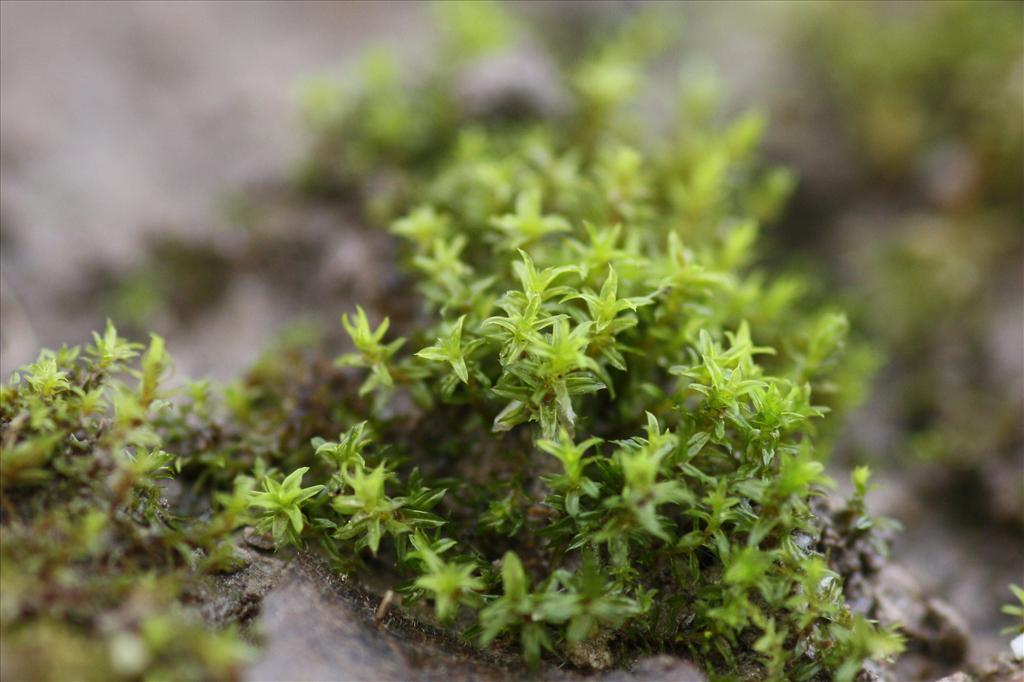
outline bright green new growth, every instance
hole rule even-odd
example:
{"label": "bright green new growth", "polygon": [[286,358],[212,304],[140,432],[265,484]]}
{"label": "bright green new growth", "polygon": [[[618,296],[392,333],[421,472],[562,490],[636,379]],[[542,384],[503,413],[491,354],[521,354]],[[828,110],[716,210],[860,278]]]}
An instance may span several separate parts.
{"label": "bright green new growth", "polygon": [[378,387],[391,388],[393,384],[393,379],[388,368],[388,362],[405,341],[400,339],[387,344],[380,344],[389,327],[389,322],[386,318],[375,330],[371,330],[365,311],[358,306],[355,319],[350,321],[347,315],[342,315],[342,324],[352,339],[358,352],[342,355],[335,362],[340,367],[363,367],[371,370],[369,376],[360,388],[360,394],[368,393]]}
{"label": "bright green new growth", "polygon": [[476,607],[480,604],[479,594],[487,585],[473,574],[478,570],[472,563],[450,563],[439,557],[439,553],[452,546],[450,541],[442,544],[437,548],[432,548],[429,541],[423,535],[414,535],[412,543],[415,548],[408,556],[419,561],[421,575],[415,580],[414,587],[426,591],[435,602],[437,618],[443,622],[451,620],[457,612],[460,604]]}
{"label": "bright green new growth", "polygon": [[[492,119],[452,126],[457,59],[427,79],[424,98],[439,115],[404,120],[405,131],[421,145],[384,147],[359,113],[380,107],[376,85],[317,127],[324,133],[311,169],[325,169],[339,147],[375,155],[374,167],[390,176],[393,194],[367,197],[366,208],[404,242],[405,263],[422,293],[423,309],[413,321],[372,323],[360,307],[355,322],[342,318],[357,353],[340,356],[338,365],[360,368],[361,393],[373,393],[372,406],[358,411],[395,464],[351,454],[352,431],[335,444],[316,441],[317,452],[342,452],[336,497],[315,522],[336,557],[366,548],[378,563],[393,553],[405,597],[432,599],[439,620],[470,619],[481,644],[515,639],[532,665],[546,652],[576,660],[578,647],[588,641],[613,659],[646,648],[682,651],[722,674],[753,663],[770,679],[852,678],[866,658],[897,653],[900,640],[851,612],[844,604],[840,577],[831,570],[812,501],[832,484],[823,474],[824,448],[813,441],[831,408],[845,408],[858,392],[857,357],[843,354],[849,325],[841,314],[809,305],[795,280],[771,281],[755,269],[758,223],[772,217],[790,185],[779,171],[761,168],[754,152],[763,122],[752,115],[720,127],[700,90],[682,93],[677,132],[655,141],[634,133],[622,108],[645,56],[635,39],[652,26],[642,19],[563,75],[578,98],[576,114],[561,122]],[[344,188],[355,180],[324,171],[313,182]],[[862,505],[867,473],[858,472],[856,505]],[[422,487],[419,470],[428,479],[444,476],[433,493]],[[406,471],[415,476],[415,496],[402,483]],[[409,418],[431,435],[403,428]]]}
{"label": "bright green new growth", "polygon": [[264,532],[271,532],[276,543],[283,544],[287,540],[297,543],[306,521],[305,517],[301,509],[302,503],[318,493],[325,486],[317,485],[306,488],[301,488],[301,479],[309,468],[303,467],[291,473],[279,483],[270,476],[263,479],[264,491],[251,493],[250,505],[264,510],[257,519],[256,528]]}
{"label": "bright green new growth", "polygon": [[1016,585],[1010,585],[1010,589],[1018,603],[1005,604],[1001,609],[1002,613],[1015,617],[1018,622],[1003,629],[1000,634],[1024,635],[1024,589]]}

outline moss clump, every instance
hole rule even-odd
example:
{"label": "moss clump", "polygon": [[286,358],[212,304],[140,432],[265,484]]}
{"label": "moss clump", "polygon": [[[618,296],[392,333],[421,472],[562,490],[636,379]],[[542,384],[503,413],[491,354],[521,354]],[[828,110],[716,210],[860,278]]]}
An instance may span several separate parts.
{"label": "moss clump", "polygon": [[234,678],[251,650],[232,627],[214,636],[181,599],[209,573],[237,566],[230,533],[246,519],[248,490],[240,489],[218,514],[187,518],[174,513],[163,496],[160,481],[173,477],[177,458],[164,450],[159,428],[160,414],[170,410],[160,383],[170,364],[161,339],[155,335],[139,358],[140,345],[125,342],[111,325],[82,354],[78,347],[43,353],[3,385],[0,397],[0,498],[2,510],[0,625],[3,629],[3,677],[13,679],[51,679],[86,673],[96,679],[133,678],[144,672],[153,678]]}
{"label": "moss clump", "polygon": [[[859,355],[847,353],[847,318],[808,299],[801,279],[770,276],[757,266],[759,224],[773,216],[793,182],[784,171],[762,167],[755,151],[764,121],[754,114],[720,125],[700,91],[683,92],[674,133],[650,135],[627,112],[656,22],[642,19],[607,39],[559,77],[573,103],[562,118],[463,116],[455,93],[464,56],[501,43],[496,23],[461,16],[444,64],[422,87],[396,84],[377,62],[367,92],[338,107],[322,84],[310,101],[320,140],[304,179],[321,193],[356,191],[369,221],[387,224],[403,245],[402,266],[418,293],[394,324],[358,309],[342,318],[352,348],[325,367],[299,343],[277,349],[221,397],[196,383],[177,404],[162,403],[157,381],[167,364],[158,338],[143,357],[133,389],[116,379],[136,352],[110,329],[79,362],[76,350],[46,353],[3,388],[3,463],[5,592],[16,595],[4,610],[5,640],[33,645],[51,636],[106,642],[105,667],[128,676],[201,663],[206,669],[169,669],[169,675],[229,677],[242,652],[233,638],[193,641],[173,609],[127,621],[110,635],[100,618],[140,585],[153,585],[161,605],[180,602],[205,571],[231,567],[233,531],[251,523],[279,544],[315,546],[348,572],[396,573],[405,602],[432,601],[436,616],[482,644],[515,642],[531,666],[546,656],[601,667],[650,651],[683,652],[726,680],[744,672],[768,679],[852,679],[866,661],[898,652],[900,638],[850,611],[822,540],[824,524],[810,505],[832,485],[823,473],[829,425],[860,393]],[[97,600],[72,616],[73,601],[39,602],[60,578],[28,566],[47,564]],[[189,486],[170,512],[154,479],[174,473]],[[75,540],[38,547],[32,540],[56,529]],[[867,471],[860,470],[854,508],[862,509]]]}

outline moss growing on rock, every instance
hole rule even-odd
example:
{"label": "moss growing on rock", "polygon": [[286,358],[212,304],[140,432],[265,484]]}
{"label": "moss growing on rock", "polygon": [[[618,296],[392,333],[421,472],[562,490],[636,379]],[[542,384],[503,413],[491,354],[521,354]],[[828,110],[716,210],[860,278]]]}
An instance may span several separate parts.
{"label": "moss growing on rock", "polygon": [[[758,268],[757,232],[775,213],[793,182],[783,170],[764,168],[755,151],[764,121],[753,113],[719,124],[699,91],[683,91],[673,132],[648,134],[628,112],[657,23],[643,18],[605,41],[556,78],[571,104],[559,118],[460,111],[457,95],[465,56],[502,43],[497,22],[460,19],[443,66],[420,84],[402,84],[384,62],[372,62],[368,89],[343,105],[322,83],[307,102],[319,139],[304,177],[307,186],[327,195],[351,196],[369,222],[388,227],[402,245],[401,271],[411,289],[394,320],[356,308],[341,319],[352,346],[331,365],[302,343],[276,347],[240,382],[223,390],[192,383],[171,403],[158,383],[169,364],[158,336],[141,357],[110,328],[82,355],[75,349],[44,353],[3,387],[3,642],[20,662],[52,640],[70,657],[55,663],[54,675],[86,665],[110,675],[225,678],[234,675],[249,650],[230,630],[210,639],[186,606],[208,573],[238,568],[238,530],[249,524],[270,543],[314,548],[351,575],[392,574],[406,603],[427,602],[438,619],[479,644],[512,643],[531,666],[545,658],[604,668],[652,651],[685,654],[721,678],[853,679],[865,661],[898,653],[900,637],[850,610],[813,501],[832,487],[823,470],[830,423],[861,395],[863,354],[848,348],[846,316],[805,298],[802,280]],[[868,533],[873,522],[863,509],[866,470],[855,473],[854,533]]]}

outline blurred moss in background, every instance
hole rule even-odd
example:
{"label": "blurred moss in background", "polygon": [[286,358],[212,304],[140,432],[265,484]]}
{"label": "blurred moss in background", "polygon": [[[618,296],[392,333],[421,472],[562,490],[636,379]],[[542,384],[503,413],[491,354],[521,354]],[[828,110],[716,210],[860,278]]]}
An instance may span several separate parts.
{"label": "blurred moss in background", "polygon": [[[803,41],[813,56],[815,77],[836,116],[838,129],[850,139],[859,173],[853,201],[830,229],[861,235],[853,245],[851,287],[861,298],[861,324],[890,357],[881,387],[892,394],[890,419],[905,435],[879,455],[904,460],[915,458],[939,462],[956,470],[954,485],[980,487],[994,520],[1024,525],[1024,482],[1020,475],[1024,379],[1021,354],[1021,297],[1024,256],[1024,4],[1009,2],[943,2],[898,4],[840,3],[821,6],[807,16]],[[993,459],[1006,461],[1000,473],[987,471]]]}

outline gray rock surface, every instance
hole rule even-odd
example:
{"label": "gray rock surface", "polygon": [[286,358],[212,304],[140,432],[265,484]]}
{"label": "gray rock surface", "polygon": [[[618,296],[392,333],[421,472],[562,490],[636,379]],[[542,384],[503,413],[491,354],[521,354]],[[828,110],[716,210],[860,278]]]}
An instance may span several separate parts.
{"label": "gray rock surface", "polygon": [[248,679],[255,682],[290,679],[313,680],[337,680],[374,682],[441,679],[456,680],[503,680],[514,669],[521,678],[523,670],[510,667],[514,659],[506,654],[504,660],[478,652],[436,628],[418,623],[393,608],[377,627],[374,619],[379,599],[326,568],[313,557],[302,555],[282,573],[277,585],[264,598],[259,628],[266,645],[261,657],[248,671]]}

